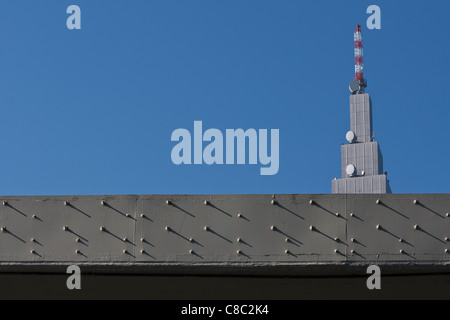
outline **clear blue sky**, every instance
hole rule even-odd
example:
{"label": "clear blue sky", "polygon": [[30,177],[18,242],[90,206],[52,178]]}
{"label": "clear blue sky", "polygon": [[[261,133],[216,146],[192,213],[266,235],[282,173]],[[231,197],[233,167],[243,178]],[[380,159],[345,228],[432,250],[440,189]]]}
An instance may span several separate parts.
{"label": "clear blue sky", "polygon": [[[365,75],[373,103],[374,129],[384,156],[384,163],[394,193],[450,193],[449,92],[449,1],[361,1],[161,0],[104,1],[100,0],[48,0],[42,1],[0,0],[0,106],[1,110],[0,195],[260,193],[331,193],[331,179],[340,176],[340,146],[349,128],[349,82],[354,78],[353,31],[357,22],[362,25],[365,59]],[[260,165],[173,165],[170,155],[174,142],[170,141],[172,131],[178,128],[193,130],[193,120],[202,120],[204,128],[280,129],[280,169],[276,176],[259,175]],[[80,5],[82,13],[82,29],[70,31],[66,28],[66,8],[72,4]],[[382,30],[368,30],[366,8],[373,3],[381,7]]]}

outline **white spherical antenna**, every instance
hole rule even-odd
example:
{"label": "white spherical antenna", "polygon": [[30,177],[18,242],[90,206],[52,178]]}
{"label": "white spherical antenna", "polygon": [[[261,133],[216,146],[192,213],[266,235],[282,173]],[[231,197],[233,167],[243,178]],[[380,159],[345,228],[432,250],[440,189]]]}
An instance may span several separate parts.
{"label": "white spherical antenna", "polygon": [[350,164],[346,167],[346,171],[347,175],[352,176],[354,176],[356,173],[356,167],[354,165]]}
{"label": "white spherical antenna", "polygon": [[353,143],[356,139],[356,136],[354,132],[352,131],[348,131],[346,134],[346,139],[349,143]]}

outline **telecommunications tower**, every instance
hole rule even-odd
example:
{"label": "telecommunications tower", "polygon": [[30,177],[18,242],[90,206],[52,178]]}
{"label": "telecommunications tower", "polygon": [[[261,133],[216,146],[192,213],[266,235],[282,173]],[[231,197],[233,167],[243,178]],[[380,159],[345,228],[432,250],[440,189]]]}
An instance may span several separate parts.
{"label": "telecommunications tower", "polygon": [[361,33],[361,26],[358,24],[354,32],[355,75],[354,80],[350,83],[349,88],[351,93],[350,98],[350,131],[347,132],[346,137],[348,144],[341,145],[341,179],[336,179],[332,180],[332,193],[391,193],[387,172],[383,171],[383,160],[381,151],[378,143],[374,139],[372,119],[372,104],[370,95],[364,91],[367,86],[367,82],[363,75],[364,64],[363,51],[363,45]]}

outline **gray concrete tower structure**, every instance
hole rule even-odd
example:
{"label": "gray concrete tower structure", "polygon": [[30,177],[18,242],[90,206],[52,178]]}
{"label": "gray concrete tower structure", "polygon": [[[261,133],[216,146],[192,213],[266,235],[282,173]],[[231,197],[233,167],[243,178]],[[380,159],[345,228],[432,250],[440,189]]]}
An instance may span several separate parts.
{"label": "gray concrete tower structure", "polygon": [[347,132],[346,137],[349,144],[341,146],[341,179],[334,179],[332,182],[332,193],[336,194],[343,193],[377,193],[382,194],[391,192],[387,175],[383,170],[383,160],[380,148],[378,144],[374,139],[372,116],[372,104],[370,96],[365,90],[367,83],[363,76],[363,46],[361,34],[361,28],[358,24],[354,33],[355,63],[355,78],[350,84],[349,88],[351,93],[350,100],[350,131]]}
{"label": "gray concrete tower structure", "polygon": [[359,89],[358,91],[350,96],[350,130],[345,137],[349,143],[341,146],[341,172],[342,178],[332,180],[332,193],[378,193],[382,194],[391,192],[387,175],[383,170],[383,160],[381,151],[378,142],[374,141],[372,117],[372,103],[369,93],[360,93]]}

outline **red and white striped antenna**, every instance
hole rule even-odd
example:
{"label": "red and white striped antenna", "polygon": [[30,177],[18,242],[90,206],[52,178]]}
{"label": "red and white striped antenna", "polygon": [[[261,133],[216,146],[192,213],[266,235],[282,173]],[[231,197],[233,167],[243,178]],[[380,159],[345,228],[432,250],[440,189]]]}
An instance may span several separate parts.
{"label": "red and white striped antenna", "polygon": [[361,32],[361,26],[358,24],[354,32],[354,43],[355,65],[355,76],[354,80],[360,81],[363,80],[363,69],[364,65],[363,56],[363,46]]}
{"label": "red and white striped antenna", "polygon": [[354,32],[354,44],[355,66],[355,77],[353,81],[350,86],[350,90],[353,94],[358,93],[364,93],[364,89],[367,85],[367,83],[363,76],[364,63],[363,50],[363,45],[361,31],[361,26],[358,24]]}

